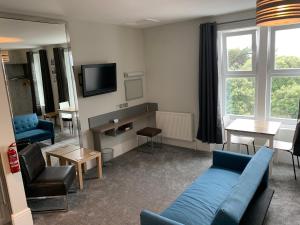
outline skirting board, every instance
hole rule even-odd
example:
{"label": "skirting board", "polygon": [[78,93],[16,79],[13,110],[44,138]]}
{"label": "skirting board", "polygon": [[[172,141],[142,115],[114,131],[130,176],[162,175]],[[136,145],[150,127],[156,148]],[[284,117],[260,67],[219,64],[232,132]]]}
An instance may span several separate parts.
{"label": "skirting board", "polygon": [[209,144],[203,143],[197,140],[193,141],[194,142],[187,141],[183,141],[169,138],[163,137],[163,143],[166,144],[180,147],[192,149],[197,150],[203,151],[207,151],[209,152],[211,151],[210,146]]}
{"label": "skirting board", "polygon": [[11,215],[12,220],[12,224],[15,225],[33,225],[33,221],[31,212],[30,208],[27,208],[17,213]]}

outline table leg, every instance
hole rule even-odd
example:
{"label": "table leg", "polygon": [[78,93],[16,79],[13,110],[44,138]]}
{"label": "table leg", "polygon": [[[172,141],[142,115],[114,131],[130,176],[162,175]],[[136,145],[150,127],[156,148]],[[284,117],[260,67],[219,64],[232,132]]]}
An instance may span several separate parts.
{"label": "table leg", "polygon": [[59,118],[61,129],[62,134],[63,133],[64,127],[63,120],[62,119],[62,115],[59,111]]}
{"label": "table leg", "polygon": [[59,160],[60,166],[66,166],[67,165],[67,161],[64,159],[60,158]]}
{"label": "table leg", "polygon": [[79,185],[80,190],[83,190],[83,181],[82,168],[80,163],[78,163],[77,166],[77,171],[78,175],[77,173]]}
{"label": "table leg", "polygon": [[83,173],[87,173],[87,164],[85,163],[82,164]]}
{"label": "table leg", "polygon": [[98,178],[102,178],[102,165],[101,154],[100,156],[96,158],[98,171]]}
{"label": "table leg", "polygon": [[49,166],[50,168],[51,164],[51,156],[50,155],[46,153],[46,156],[47,166]]}
{"label": "table leg", "polygon": [[[270,160],[269,171],[269,175],[271,178],[272,172],[274,161],[274,157],[273,155],[271,162]],[[271,136],[269,138],[269,148],[273,150],[274,144],[274,138],[275,137]]]}
{"label": "table leg", "polygon": [[231,151],[230,150],[231,146],[231,132],[227,130],[227,150]]}
{"label": "table leg", "polygon": [[77,135],[77,129],[76,116],[76,112],[74,112],[72,113],[72,117],[73,131],[73,135]]}

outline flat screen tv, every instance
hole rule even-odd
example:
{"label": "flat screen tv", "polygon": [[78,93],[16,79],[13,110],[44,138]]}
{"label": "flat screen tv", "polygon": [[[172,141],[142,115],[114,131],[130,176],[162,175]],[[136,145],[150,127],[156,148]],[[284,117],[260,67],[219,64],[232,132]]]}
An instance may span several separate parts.
{"label": "flat screen tv", "polygon": [[83,65],[81,66],[82,74],[82,81],[83,97],[87,97],[106,93],[113,92],[117,90],[116,68],[116,63],[111,63],[109,64],[97,64]]}

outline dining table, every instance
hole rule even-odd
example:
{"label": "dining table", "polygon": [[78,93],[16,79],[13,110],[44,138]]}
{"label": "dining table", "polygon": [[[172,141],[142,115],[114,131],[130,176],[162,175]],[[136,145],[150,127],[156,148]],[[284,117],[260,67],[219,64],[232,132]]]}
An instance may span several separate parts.
{"label": "dining table", "polygon": [[[235,119],[235,120],[231,122],[228,126],[224,127],[227,133],[227,149],[230,150],[231,148],[231,136],[233,135],[237,136],[241,136],[257,138],[261,138],[265,139],[269,141],[269,148],[273,150],[274,142],[274,138],[275,136],[278,132],[280,128],[281,124],[280,122],[264,120],[246,119]],[[270,173],[271,175],[273,161],[272,159],[272,163],[270,166]]]}

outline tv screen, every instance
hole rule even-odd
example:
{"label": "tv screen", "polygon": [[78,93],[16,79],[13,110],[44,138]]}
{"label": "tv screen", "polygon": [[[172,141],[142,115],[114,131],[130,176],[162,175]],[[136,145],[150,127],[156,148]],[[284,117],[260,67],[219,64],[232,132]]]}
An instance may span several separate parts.
{"label": "tv screen", "polygon": [[112,92],[117,90],[116,70],[116,66],[115,62],[110,64],[98,64],[86,65],[82,65],[81,70],[82,68],[83,84],[83,96],[85,97],[102,94]]}

